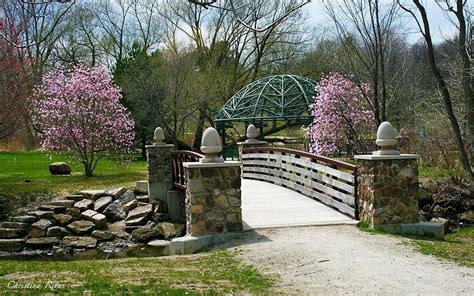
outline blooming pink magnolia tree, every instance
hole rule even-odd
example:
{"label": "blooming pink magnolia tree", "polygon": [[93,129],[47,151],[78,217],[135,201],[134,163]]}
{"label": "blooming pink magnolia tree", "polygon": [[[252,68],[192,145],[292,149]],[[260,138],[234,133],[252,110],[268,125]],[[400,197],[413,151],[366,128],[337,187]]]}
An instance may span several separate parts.
{"label": "blooming pink magnolia tree", "polygon": [[369,96],[369,85],[358,86],[348,77],[337,73],[333,73],[321,79],[318,90],[320,94],[314,98],[314,102],[310,107],[310,111],[314,118],[313,122],[309,127],[308,132],[308,136],[311,142],[310,149],[312,153],[321,154],[331,154],[342,150],[347,145],[355,146],[356,150],[363,152],[365,148],[363,143],[361,137],[370,133],[375,124],[374,116],[367,99]]}
{"label": "blooming pink magnolia tree", "polygon": [[73,67],[72,71],[56,70],[50,72],[44,76],[41,83],[35,87],[32,99],[33,111],[32,117],[34,123],[40,131],[39,136],[42,150],[64,150],[72,152],[84,166],[86,176],[91,176],[99,160],[105,156],[112,155],[124,156],[124,154],[131,151],[134,137],[134,123],[129,113],[119,101],[121,97],[121,89],[113,84],[111,76],[107,68],[102,66],[92,68],[82,65]]}

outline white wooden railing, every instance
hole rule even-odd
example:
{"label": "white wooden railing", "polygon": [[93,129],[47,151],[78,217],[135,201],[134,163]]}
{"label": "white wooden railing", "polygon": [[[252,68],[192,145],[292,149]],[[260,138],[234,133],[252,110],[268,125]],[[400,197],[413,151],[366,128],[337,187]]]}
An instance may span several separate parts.
{"label": "white wooden railing", "polygon": [[243,178],[253,179],[270,182],[296,191],[302,194],[315,199],[344,213],[353,218],[358,219],[357,178],[357,170],[356,166],[352,164],[313,154],[296,150],[282,148],[264,147],[242,148]]}

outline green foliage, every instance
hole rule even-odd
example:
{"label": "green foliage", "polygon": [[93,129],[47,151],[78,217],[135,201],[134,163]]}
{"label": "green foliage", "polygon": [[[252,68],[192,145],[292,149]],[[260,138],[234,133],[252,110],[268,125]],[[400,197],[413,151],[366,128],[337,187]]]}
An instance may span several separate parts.
{"label": "green foliage", "polygon": [[[54,262],[5,260],[0,262],[0,294],[25,293],[50,293],[82,295],[89,291],[94,295],[129,294],[180,295],[204,295],[241,294],[267,294],[273,282],[264,277],[253,267],[242,263],[236,259],[235,253],[227,251],[219,251],[208,254],[195,256],[185,256],[174,258],[135,258],[104,260],[58,261]],[[31,290],[7,288],[9,282],[20,284],[37,284],[40,288]],[[49,282],[62,285],[53,291],[44,285]]]}
{"label": "green foliage", "polygon": [[[104,159],[98,164],[95,177],[87,177],[82,174],[80,163],[71,159],[63,153],[57,153],[50,155],[46,153],[32,152],[0,152],[0,203],[2,199],[7,203],[2,203],[2,207],[0,213],[0,220],[10,210],[24,206],[42,196],[73,193],[79,190],[97,188],[97,189],[123,186],[132,187],[135,181],[146,178],[146,161],[135,160],[124,168],[124,167],[111,160]],[[48,164],[57,161],[64,161],[71,165],[73,172],[72,176],[54,176],[49,173]]]}
{"label": "green foliage", "polygon": [[425,177],[430,179],[431,180],[435,181],[442,178],[460,178],[463,176],[463,172],[458,168],[460,167],[436,167],[428,165],[422,164],[419,167],[419,177]]}
{"label": "green foliage", "polygon": [[123,94],[122,103],[127,107],[132,114],[135,123],[136,139],[144,146],[148,140],[152,138],[154,129],[163,123],[163,104],[165,97],[165,88],[164,84],[165,76],[163,66],[163,58],[161,52],[157,51],[148,55],[138,43],[134,43],[127,58],[117,61],[114,71],[114,81],[122,88]]}

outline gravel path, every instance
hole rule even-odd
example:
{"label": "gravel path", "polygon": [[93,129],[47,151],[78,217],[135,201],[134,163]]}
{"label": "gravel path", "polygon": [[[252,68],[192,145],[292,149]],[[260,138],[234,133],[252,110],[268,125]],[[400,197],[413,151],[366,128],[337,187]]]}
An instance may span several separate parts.
{"label": "gravel path", "polygon": [[442,262],[433,257],[421,254],[412,247],[403,243],[403,239],[385,235],[373,235],[362,232],[353,226],[327,226],[323,227],[304,227],[258,230],[253,233],[248,233],[246,238],[223,246],[227,248],[238,246],[244,251],[240,254],[244,260],[269,275],[278,275],[276,290],[288,294],[333,294],[358,295],[362,294],[405,295],[474,295],[474,269],[459,266],[452,263]]}

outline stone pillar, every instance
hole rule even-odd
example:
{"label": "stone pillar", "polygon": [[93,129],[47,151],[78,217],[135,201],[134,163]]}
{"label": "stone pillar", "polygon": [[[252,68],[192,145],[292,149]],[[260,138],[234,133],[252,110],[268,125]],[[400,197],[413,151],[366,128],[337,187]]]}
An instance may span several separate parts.
{"label": "stone pillar", "polygon": [[222,148],[219,135],[214,128],[208,128],[203,135],[201,151],[207,155],[199,162],[194,162],[184,163],[187,183],[186,196],[186,219],[187,235],[196,236],[228,232],[237,232],[243,230],[241,203],[241,162],[229,161],[224,162],[218,155]]}
{"label": "stone pillar", "polygon": [[166,144],[163,142],[164,138],[164,134],[162,129],[159,127],[155,129],[154,138],[154,144],[146,146],[147,151],[148,173],[148,190],[150,201],[158,200],[166,205],[167,201],[167,192],[173,188],[172,180],[171,159],[171,154],[175,149],[173,144]]}
{"label": "stone pillar", "polygon": [[396,133],[391,124],[387,122],[383,122],[380,126],[377,132],[377,139],[376,144],[382,148],[371,155],[361,155],[355,156],[358,167],[358,184],[359,212],[360,220],[369,222],[372,226],[396,224],[406,224],[419,222],[418,210],[418,191],[419,187],[418,178],[418,165],[417,160],[420,156],[411,154],[400,154],[400,152],[392,149],[396,144]]}
{"label": "stone pillar", "polygon": [[265,141],[260,141],[255,138],[258,136],[256,128],[253,124],[250,124],[247,129],[246,135],[247,139],[245,142],[237,142],[239,154],[239,160],[242,161],[243,148],[252,147],[263,147],[267,146],[268,143]]}

